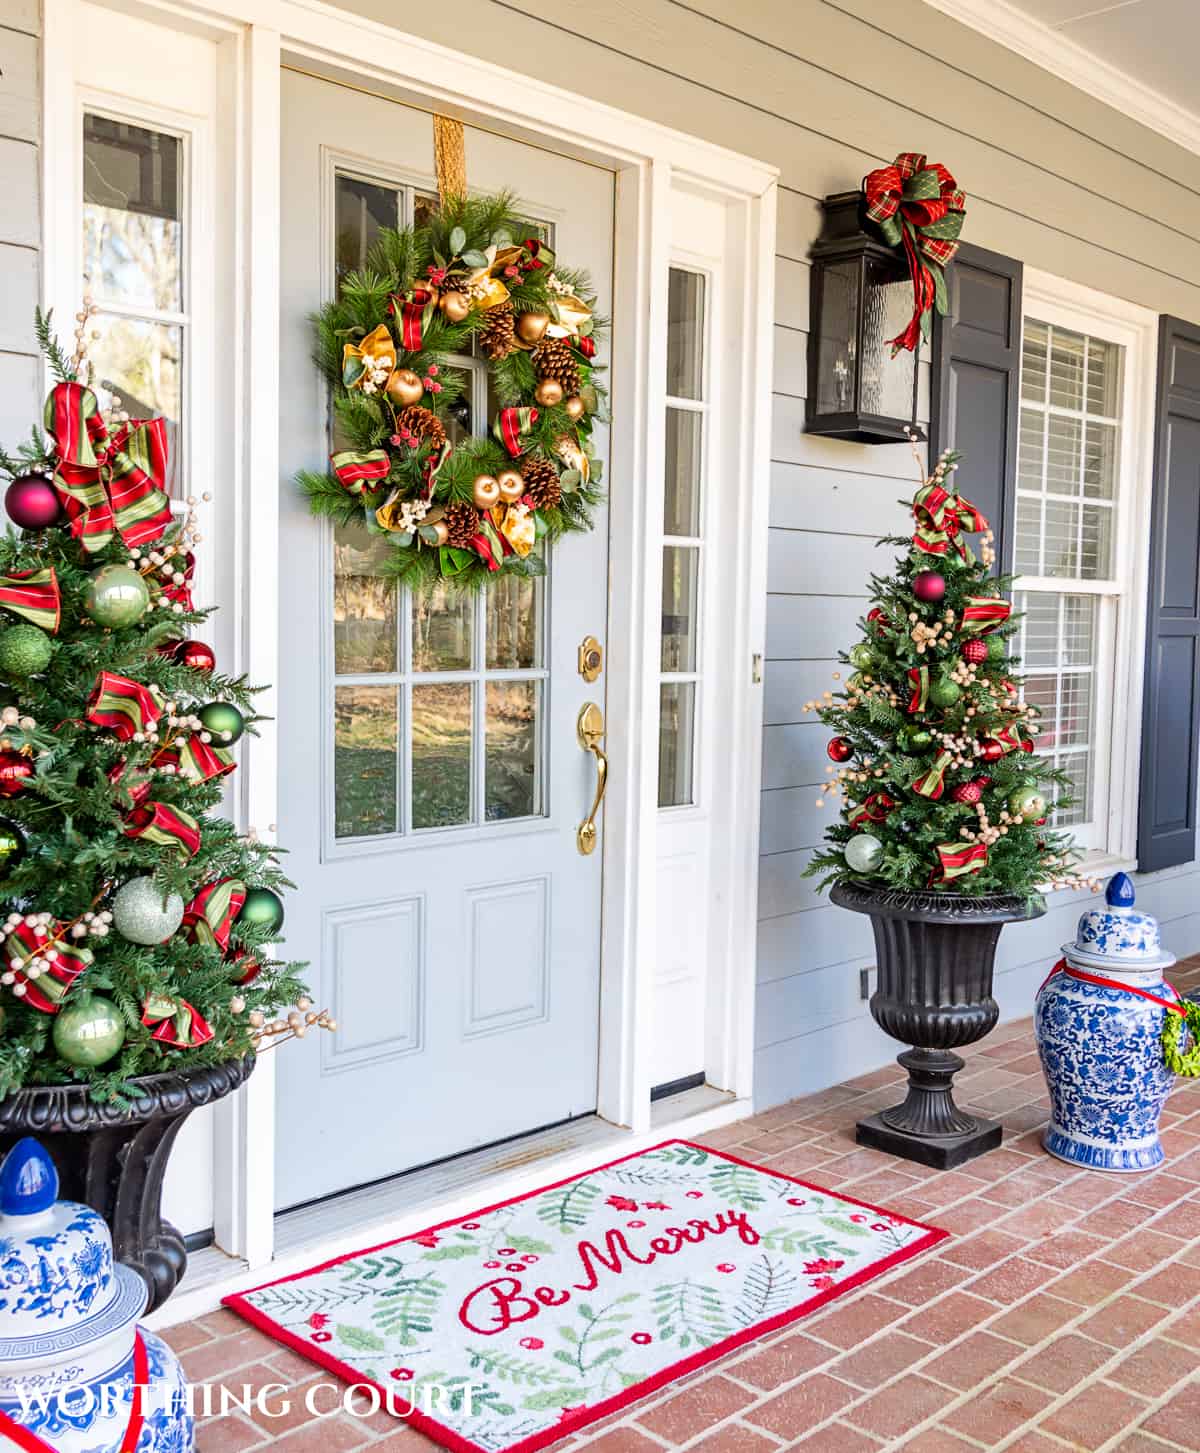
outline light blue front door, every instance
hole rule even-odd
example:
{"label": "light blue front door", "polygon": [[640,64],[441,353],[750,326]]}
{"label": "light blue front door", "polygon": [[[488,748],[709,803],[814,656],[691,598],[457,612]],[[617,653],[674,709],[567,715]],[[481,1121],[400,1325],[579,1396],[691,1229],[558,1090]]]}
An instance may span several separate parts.
{"label": "light blue front door", "polygon": [[[278,1060],[277,1206],[285,1209],[595,1109],[597,1076],[602,852],[581,856],[575,834],[595,791],[595,764],[578,744],[574,722],[586,701],[604,707],[604,677],[590,685],[579,675],[578,648],[586,635],[606,639],[608,520],[555,546],[545,581],[510,582],[474,601],[392,595],[374,573],[380,547],[363,532],[335,530],[309,516],[299,492],[285,485],[281,518],[280,839],[290,850],[289,954],[309,960],[314,997],[337,1017],[337,1031],[291,1047]],[[406,223],[429,204],[433,190],[432,124],[423,112],[298,73],[284,71],[281,461],[285,472],[323,467],[329,448],[327,397],[312,364],[309,316],[335,288],[339,266],[357,266],[378,227]],[[566,260],[591,272],[605,314],[611,300],[613,175],[603,169],[467,128],[468,181],[484,190],[512,187]],[[478,433],[489,426],[485,368],[466,358],[474,386],[464,427]]]}

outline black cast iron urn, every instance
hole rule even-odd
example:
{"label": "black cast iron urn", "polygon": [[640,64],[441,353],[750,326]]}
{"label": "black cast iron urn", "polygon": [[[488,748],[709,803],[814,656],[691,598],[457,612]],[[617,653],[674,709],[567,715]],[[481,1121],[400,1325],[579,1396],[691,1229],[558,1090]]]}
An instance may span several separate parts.
{"label": "black cast iron urn", "polygon": [[896,1057],[909,1076],[906,1100],[858,1122],[856,1140],[861,1144],[941,1169],[950,1169],[1001,1145],[1002,1125],[967,1113],[955,1104],[952,1081],[965,1062],[954,1050],[984,1038],[996,1024],[1000,1010],[992,995],[995,954],[1001,928],[1007,923],[1039,917],[1046,909],[1015,895],[975,897],[929,892],[901,892],[845,882],[831,889],[831,902],[871,917],[877,954],[878,982],[870,1001],[871,1015],[886,1033],[911,1047]]}

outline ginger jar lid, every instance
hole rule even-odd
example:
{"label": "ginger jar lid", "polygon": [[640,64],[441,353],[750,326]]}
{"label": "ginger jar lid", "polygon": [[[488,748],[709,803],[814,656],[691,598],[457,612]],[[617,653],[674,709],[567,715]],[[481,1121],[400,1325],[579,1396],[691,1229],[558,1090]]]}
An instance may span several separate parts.
{"label": "ginger jar lid", "polygon": [[1153,916],[1136,910],[1134,884],[1127,874],[1119,872],[1108,882],[1105,905],[1089,908],[1079,918],[1075,942],[1063,946],[1067,957],[1083,966],[1131,970],[1150,970],[1166,968],[1175,963],[1175,956],[1162,947],[1158,922]]}
{"label": "ginger jar lid", "polygon": [[27,1137],[15,1144],[0,1166],[0,1362],[54,1357],[79,1350],[135,1322],[148,1297],[142,1279],[130,1268],[114,1265],[111,1236],[102,1216],[88,1206],[58,1199],[59,1181],[53,1162],[37,1140]]}

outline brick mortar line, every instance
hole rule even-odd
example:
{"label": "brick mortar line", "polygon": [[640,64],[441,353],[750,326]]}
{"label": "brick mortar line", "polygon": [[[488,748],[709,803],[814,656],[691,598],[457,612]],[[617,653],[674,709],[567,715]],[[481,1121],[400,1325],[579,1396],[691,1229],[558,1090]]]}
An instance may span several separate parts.
{"label": "brick mortar line", "polygon": [[[1189,1385],[1200,1385],[1200,1369],[1190,1374],[1152,1402],[1136,1420],[1116,1433],[1098,1449],[1095,1453],[1109,1453],[1119,1447],[1119,1443],[1129,1433],[1137,1430],[1149,1419]],[[1168,1439],[1160,1438],[1165,1448],[1182,1450],[1182,1453],[1192,1453],[1187,1448]],[[1200,1303],[1199,1297],[1190,1305],[1194,1307]],[[1149,1434],[1148,1436],[1159,1437],[1159,1435]]]}

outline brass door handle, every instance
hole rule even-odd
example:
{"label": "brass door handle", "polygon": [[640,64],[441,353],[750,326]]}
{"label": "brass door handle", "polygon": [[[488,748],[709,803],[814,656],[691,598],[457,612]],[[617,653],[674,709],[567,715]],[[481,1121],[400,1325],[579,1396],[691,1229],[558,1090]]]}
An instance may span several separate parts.
{"label": "brass door handle", "polygon": [[596,703],[588,703],[581,709],[577,722],[577,735],[581,748],[594,754],[597,770],[597,779],[595,795],[590,811],[578,828],[577,841],[579,852],[584,855],[589,855],[594,851],[598,836],[595,820],[606,792],[608,775],[608,758],[600,744],[605,732],[603,715]]}

